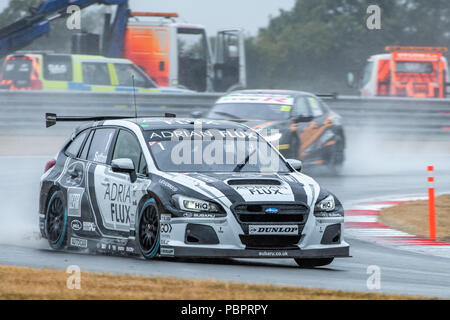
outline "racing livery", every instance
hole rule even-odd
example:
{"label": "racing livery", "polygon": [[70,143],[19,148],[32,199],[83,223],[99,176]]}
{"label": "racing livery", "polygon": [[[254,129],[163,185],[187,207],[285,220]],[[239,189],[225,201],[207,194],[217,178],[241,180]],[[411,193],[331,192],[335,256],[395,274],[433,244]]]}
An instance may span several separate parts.
{"label": "racing livery", "polygon": [[[48,162],[41,183],[39,212],[40,230],[53,249],[69,248],[109,253],[135,254],[150,258],[157,256],[172,257],[213,257],[294,258],[301,267],[311,267],[329,264],[336,257],[349,257],[349,246],[343,239],[344,210],[338,199],[330,192],[322,188],[311,178],[301,173],[301,161],[287,160],[257,132],[240,123],[220,120],[164,118],[115,119],[97,117],[95,122],[79,127],[53,160]],[[46,114],[48,126],[58,121],[67,121],[75,119]],[[262,157],[271,152],[270,162]]]}
{"label": "racing livery", "polygon": [[339,173],[344,161],[344,153],[346,144],[344,130],[341,123],[341,117],[330,109],[321,99],[311,93],[286,90],[243,90],[235,91],[220,98],[209,112],[206,118],[215,119],[226,119],[243,122],[257,131],[265,131],[267,134],[266,138],[276,146],[284,156],[302,160],[306,167],[321,165],[327,167],[331,173],[335,174]]}

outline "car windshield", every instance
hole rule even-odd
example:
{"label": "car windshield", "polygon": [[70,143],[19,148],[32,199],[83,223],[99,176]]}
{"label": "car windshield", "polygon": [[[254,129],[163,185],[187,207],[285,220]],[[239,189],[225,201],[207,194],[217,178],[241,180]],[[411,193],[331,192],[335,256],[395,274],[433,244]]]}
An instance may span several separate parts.
{"label": "car windshield", "polygon": [[159,130],[145,131],[147,145],[158,168],[163,171],[170,172],[237,172],[282,173],[291,172],[286,164],[273,147],[252,130],[218,129],[170,129],[166,130]]}
{"label": "car windshield", "polygon": [[221,104],[217,104],[213,107],[208,115],[208,118],[213,119],[246,119],[269,120],[285,120],[289,119],[291,105],[260,103],[225,103]]}
{"label": "car windshield", "polygon": [[2,80],[29,80],[30,78],[31,69],[32,63],[30,59],[11,59],[6,61],[5,65],[3,66],[2,75]]}

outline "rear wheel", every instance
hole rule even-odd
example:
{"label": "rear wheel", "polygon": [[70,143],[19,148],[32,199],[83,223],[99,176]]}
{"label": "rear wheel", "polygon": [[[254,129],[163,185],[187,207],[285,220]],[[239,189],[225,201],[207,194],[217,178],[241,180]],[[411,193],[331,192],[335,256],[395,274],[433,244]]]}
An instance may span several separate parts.
{"label": "rear wheel", "polygon": [[160,232],[159,215],[158,208],[156,204],[154,199],[148,199],[143,205],[140,211],[138,227],[138,235],[139,247],[143,256],[147,259],[151,259],[158,253],[160,242]]}
{"label": "rear wheel", "polygon": [[45,230],[46,236],[50,245],[54,249],[61,249],[65,247],[67,239],[67,212],[64,195],[62,191],[56,190],[51,196],[48,202],[47,206],[45,222]]}
{"label": "rear wheel", "polygon": [[294,258],[295,262],[302,268],[311,268],[323,266],[331,264],[333,262],[334,258],[312,258],[314,259],[308,258],[305,259],[301,258]]}

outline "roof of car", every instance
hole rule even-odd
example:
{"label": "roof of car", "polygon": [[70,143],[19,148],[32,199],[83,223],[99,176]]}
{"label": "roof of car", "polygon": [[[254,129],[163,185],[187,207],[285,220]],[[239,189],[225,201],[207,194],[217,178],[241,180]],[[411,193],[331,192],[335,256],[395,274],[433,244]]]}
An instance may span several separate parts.
{"label": "roof of car", "polygon": [[[176,118],[154,117],[144,117],[135,119],[136,118],[124,119],[125,120],[134,123],[140,126],[143,130],[166,129],[213,129],[240,129],[247,128],[247,126],[236,122],[225,120],[200,119],[188,118]],[[110,120],[106,123],[114,125],[115,124],[120,125],[120,121],[124,120]]]}
{"label": "roof of car", "polygon": [[228,94],[229,95],[243,95],[247,94],[252,95],[260,95],[258,94],[265,95],[312,95],[312,93],[301,91],[289,90],[269,89],[250,89],[246,90],[242,90],[234,91]]}
{"label": "roof of car", "polygon": [[130,60],[122,58],[113,58],[97,55],[87,55],[77,54],[55,53],[40,53],[32,52],[28,53],[24,52],[22,53],[17,53],[9,55],[5,58],[7,59],[11,57],[39,57],[46,56],[51,57],[58,56],[58,57],[62,56],[73,57],[74,59],[83,60],[91,60],[109,62],[114,62],[114,61],[126,63],[132,63]]}

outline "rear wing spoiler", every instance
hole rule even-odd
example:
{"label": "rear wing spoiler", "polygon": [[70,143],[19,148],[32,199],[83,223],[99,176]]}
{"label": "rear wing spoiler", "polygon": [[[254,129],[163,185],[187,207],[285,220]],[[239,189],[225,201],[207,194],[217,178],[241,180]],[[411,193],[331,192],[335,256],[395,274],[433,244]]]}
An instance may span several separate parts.
{"label": "rear wing spoiler", "polygon": [[[124,119],[131,119],[134,117],[126,116],[58,116],[54,113],[46,113],[45,115],[46,129],[54,125],[58,122],[73,122],[94,121],[117,120]],[[177,116],[172,113],[165,113],[164,117],[169,118],[174,118]]]}
{"label": "rear wing spoiler", "polygon": [[328,93],[324,94],[318,93],[315,94],[317,97],[331,99],[337,99],[338,95],[337,91],[332,93]]}

